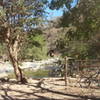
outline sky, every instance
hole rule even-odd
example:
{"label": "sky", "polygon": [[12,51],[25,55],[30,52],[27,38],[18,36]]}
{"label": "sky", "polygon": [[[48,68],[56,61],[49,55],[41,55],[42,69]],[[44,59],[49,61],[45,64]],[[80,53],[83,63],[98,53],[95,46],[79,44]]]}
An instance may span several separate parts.
{"label": "sky", "polygon": [[[49,13],[47,19],[52,19],[63,15],[63,9],[55,10],[50,10],[48,7],[46,11]],[[76,5],[77,1],[78,0],[74,0],[72,4],[72,8],[73,7]],[[51,0],[48,1],[50,2]]]}

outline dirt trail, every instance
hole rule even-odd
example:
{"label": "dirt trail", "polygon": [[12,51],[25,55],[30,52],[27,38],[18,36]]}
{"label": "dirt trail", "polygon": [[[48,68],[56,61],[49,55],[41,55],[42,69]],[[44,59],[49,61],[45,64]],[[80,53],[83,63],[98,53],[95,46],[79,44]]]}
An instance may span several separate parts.
{"label": "dirt trail", "polygon": [[[100,95],[100,89],[96,90],[90,90],[92,91],[85,89],[83,91],[83,89],[75,87],[67,87],[69,86],[65,87],[64,85],[64,81],[60,79],[56,78],[50,78],[48,79],[49,78],[45,79],[37,80],[33,79],[29,79],[27,84],[24,84],[24,85],[16,83],[15,80],[10,80],[12,81],[0,83],[0,100],[88,100],[87,97],[86,95],[90,95],[88,96],[93,98],[94,96],[99,97]],[[93,100],[91,98],[89,100]],[[100,100],[100,98],[97,99]]]}

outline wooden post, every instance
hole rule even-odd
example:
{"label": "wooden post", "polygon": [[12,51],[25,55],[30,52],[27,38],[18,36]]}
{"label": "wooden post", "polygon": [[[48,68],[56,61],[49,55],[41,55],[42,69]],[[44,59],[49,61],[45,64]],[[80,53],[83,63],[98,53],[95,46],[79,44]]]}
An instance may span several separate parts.
{"label": "wooden post", "polygon": [[65,57],[65,86],[67,86],[67,76],[68,64],[68,59],[69,58]]}
{"label": "wooden post", "polygon": [[77,70],[77,74],[79,74],[80,65],[80,61],[77,60],[77,65],[78,63]]}

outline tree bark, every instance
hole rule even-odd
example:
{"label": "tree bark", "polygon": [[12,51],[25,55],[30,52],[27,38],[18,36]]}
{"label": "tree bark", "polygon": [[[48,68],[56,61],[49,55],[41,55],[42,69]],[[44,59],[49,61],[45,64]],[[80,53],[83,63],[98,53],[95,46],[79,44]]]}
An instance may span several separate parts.
{"label": "tree bark", "polygon": [[[13,52],[12,54],[10,50],[9,51],[9,57],[14,69],[15,74],[16,78],[19,82],[23,82],[23,76],[22,71],[18,64],[18,62],[16,58],[16,54],[15,56]],[[9,49],[9,48],[8,47],[8,49]]]}
{"label": "tree bark", "polygon": [[68,64],[68,59],[69,58],[65,57],[65,86],[67,86],[67,76]]}
{"label": "tree bark", "polygon": [[10,29],[8,29],[7,38],[6,39],[7,47],[9,55],[10,60],[13,66],[15,75],[17,80],[19,81],[17,82],[26,83],[27,83],[27,81],[25,77],[22,72],[21,68],[19,67],[18,58],[17,59],[18,55],[18,44],[19,46],[18,41],[18,35],[12,44],[10,34]]}

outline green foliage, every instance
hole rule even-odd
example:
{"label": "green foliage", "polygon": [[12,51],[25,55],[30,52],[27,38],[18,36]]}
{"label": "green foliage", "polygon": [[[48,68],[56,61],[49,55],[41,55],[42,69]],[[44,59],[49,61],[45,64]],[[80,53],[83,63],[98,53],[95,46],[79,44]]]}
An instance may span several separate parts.
{"label": "green foliage", "polygon": [[15,74],[13,73],[9,73],[7,77],[7,78],[14,79],[15,79]]}
{"label": "green foliage", "polygon": [[[24,72],[27,78],[39,78],[48,77],[49,75],[49,71],[47,70],[40,69],[35,71],[33,70],[25,70]],[[12,78],[10,79],[14,78],[15,78],[15,77],[14,73],[9,73],[8,76],[8,78]]]}
{"label": "green foliage", "polygon": [[63,56],[68,56],[73,57],[77,59],[83,59],[87,58],[88,55],[89,57],[89,52],[90,46],[89,48],[89,43],[84,41],[77,41],[79,40],[75,41],[77,40],[70,41],[68,37],[65,35],[67,34],[63,35],[60,37],[59,38],[56,43],[56,47],[62,55]]}
{"label": "green foliage", "polygon": [[[42,54],[43,51],[44,53],[45,45],[42,49],[43,44],[44,46],[44,37],[42,35],[38,35],[34,37],[34,36],[32,37],[26,36],[32,33],[30,32],[33,32],[32,34],[37,34],[40,32],[34,32],[34,31],[36,27],[42,23],[44,19],[45,14],[45,10],[47,2],[47,0],[14,0],[16,1],[8,0],[4,0],[4,3],[2,0],[2,5],[0,5],[0,42],[6,43],[8,46],[8,42],[10,47],[12,47],[12,51],[11,48],[7,48],[8,49],[9,49],[13,52],[17,52],[18,55],[21,56],[19,53],[23,50],[20,49],[27,47],[28,46],[27,50],[25,50],[25,54],[22,55],[26,56],[25,55],[29,57],[30,56],[32,56],[32,58],[34,54],[37,53],[34,57],[39,58],[38,57],[39,55],[41,59],[42,57],[38,54]],[[28,37],[29,41],[29,45],[25,46],[25,44]],[[8,29],[10,30],[9,35],[8,34]],[[14,45],[16,45],[16,49],[17,50],[14,50],[15,46]],[[16,44],[18,44],[17,46]],[[43,56],[44,54],[43,52]],[[9,39],[9,42],[8,41]]]}
{"label": "green foliage", "polygon": [[72,8],[71,7],[71,3],[74,1],[72,0],[52,0],[50,6],[51,9],[58,9],[66,7],[68,9]]}
{"label": "green foliage", "polygon": [[49,71],[48,70],[44,70],[40,69],[36,71],[31,71],[33,70],[29,71],[23,71],[26,73],[24,74],[28,76],[27,77],[37,78],[48,77],[49,73]]}
{"label": "green foliage", "polygon": [[[58,37],[57,44],[56,42],[58,50],[62,53],[63,56],[67,55],[70,56],[81,59],[98,58],[100,54],[99,50],[100,50],[99,46],[99,42],[100,36],[99,38],[100,28],[100,13],[99,15],[100,9],[100,1],[98,0],[79,0],[78,4],[77,6],[73,8],[68,11],[65,10],[62,18],[60,18],[59,25],[59,26],[64,28],[64,31],[62,31],[62,37]],[[56,2],[56,4],[54,8],[55,10],[57,6],[61,8],[63,6],[58,6]],[[60,4],[59,0],[58,1]],[[67,30],[66,28],[67,26]],[[97,38],[98,36],[98,40]]]}
{"label": "green foliage", "polygon": [[32,34],[29,34],[27,37],[27,41],[21,52],[22,59],[27,59],[34,60],[32,59],[37,60],[45,59],[47,56],[47,47],[45,37],[41,32],[42,31],[36,31],[40,33],[33,34],[35,33]]}
{"label": "green foliage", "polygon": [[75,57],[73,58],[80,59],[87,59],[88,55],[89,51],[88,53],[89,48],[88,43],[86,43],[82,41],[78,42],[80,41],[73,41],[75,42],[70,42],[69,46],[70,50],[69,48],[69,52],[68,56]]}
{"label": "green foliage", "polygon": [[8,53],[7,52],[6,46],[0,43],[0,56],[2,57],[6,54],[4,53]]}
{"label": "green foliage", "polygon": [[0,43],[0,57],[3,53],[3,47]]}
{"label": "green foliage", "polygon": [[94,34],[98,34],[96,33],[99,29],[100,31],[100,17],[99,12],[100,8],[100,4],[99,0],[91,0],[93,1],[88,0],[84,1],[86,0],[80,0],[79,4],[69,12],[65,12],[62,18],[61,25],[62,26],[66,27],[67,25],[67,27],[72,26],[76,27],[77,30],[74,32],[76,39],[81,40],[87,40],[91,38]]}
{"label": "green foliage", "polygon": [[[21,37],[25,38],[22,36],[26,34],[23,33],[29,33],[31,29],[32,31],[34,28],[35,27],[39,26],[37,25],[41,23],[42,23],[43,19],[43,17],[45,14],[45,9],[47,1],[48,0],[14,0],[16,1],[8,0],[10,1],[5,1],[3,2],[2,0],[2,5],[0,5],[0,38],[4,38],[3,39],[1,39],[5,41],[7,37],[6,38],[7,32],[8,31],[4,31],[9,28],[11,29],[10,37],[10,41],[14,41],[15,39],[15,42],[17,37],[20,33],[20,37]],[[5,36],[2,35],[4,35],[5,33]],[[18,40],[20,39],[19,37]],[[19,44],[21,43],[20,41]],[[3,34],[2,33],[3,31]]]}

